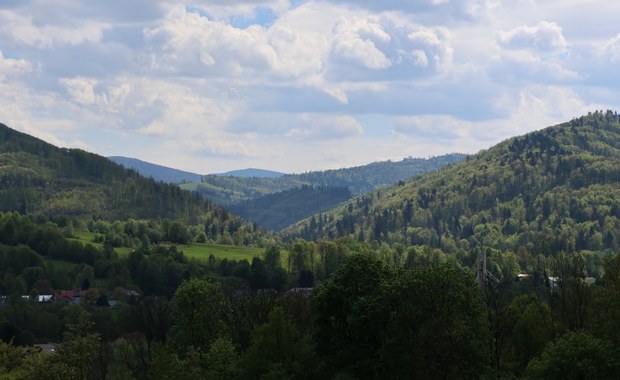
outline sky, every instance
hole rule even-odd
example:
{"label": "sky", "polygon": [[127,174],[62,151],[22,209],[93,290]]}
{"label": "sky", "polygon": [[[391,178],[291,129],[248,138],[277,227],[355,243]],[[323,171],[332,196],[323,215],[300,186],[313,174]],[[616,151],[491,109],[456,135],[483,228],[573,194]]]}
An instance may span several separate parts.
{"label": "sky", "polygon": [[620,1],[596,0],[192,0],[0,0],[0,122],[61,147],[81,148],[104,156],[120,155],[202,174],[252,167],[291,173],[355,166],[383,160],[434,156],[453,152],[475,153],[507,138],[566,121],[596,110],[620,110]]}

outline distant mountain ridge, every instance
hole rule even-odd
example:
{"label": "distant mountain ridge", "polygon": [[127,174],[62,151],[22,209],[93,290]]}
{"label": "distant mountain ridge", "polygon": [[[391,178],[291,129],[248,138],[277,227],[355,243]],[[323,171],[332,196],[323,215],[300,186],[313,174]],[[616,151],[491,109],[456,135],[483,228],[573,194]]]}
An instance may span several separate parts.
{"label": "distant mountain ridge", "polygon": [[[129,169],[133,169],[137,171],[142,175],[146,177],[150,177],[157,181],[177,184],[189,182],[201,182],[203,174],[194,173],[164,166],[129,157],[121,156],[109,156],[108,159]],[[210,174],[217,176],[237,177],[242,178],[276,178],[284,175],[284,173],[256,168],[248,168],[220,173]]]}
{"label": "distant mountain ridge", "polygon": [[109,156],[108,159],[129,169],[133,169],[137,171],[142,175],[146,177],[150,177],[156,180],[169,183],[200,182],[202,175],[194,173],[171,168],[143,161],[138,159],[120,156]]}
{"label": "distant mountain ridge", "polygon": [[222,173],[216,173],[212,175],[219,176],[224,176],[244,178],[277,178],[286,174],[284,173],[268,170],[253,168],[243,169],[230,171]]}
{"label": "distant mountain ridge", "polygon": [[426,159],[422,158],[407,158],[400,161],[383,161],[355,167],[322,171],[316,171],[297,174],[286,174],[276,178],[243,178],[226,176],[210,175],[203,176],[200,183],[183,184],[182,188],[197,192],[219,204],[227,206],[271,194],[304,186],[327,187],[345,187],[354,195],[361,194],[383,186],[394,184],[425,172],[436,170],[447,165],[457,162],[467,157],[465,154],[453,153]]}

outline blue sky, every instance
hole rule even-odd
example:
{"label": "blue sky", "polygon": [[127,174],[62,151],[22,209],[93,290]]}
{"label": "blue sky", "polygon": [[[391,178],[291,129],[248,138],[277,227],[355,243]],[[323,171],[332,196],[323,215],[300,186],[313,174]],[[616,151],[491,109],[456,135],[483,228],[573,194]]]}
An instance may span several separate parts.
{"label": "blue sky", "polygon": [[380,160],[431,156],[454,152],[474,153],[510,137],[568,120],[599,108],[619,110],[620,88],[620,2],[597,0],[383,0],[290,1],[286,0],[114,0],[99,2],[80,0],[6,0],[0,3],[0,122],[63,147],[78,147],[103,155],[122,155],[199,173],[213,173],[248,167],[294,172],[353,166]]}

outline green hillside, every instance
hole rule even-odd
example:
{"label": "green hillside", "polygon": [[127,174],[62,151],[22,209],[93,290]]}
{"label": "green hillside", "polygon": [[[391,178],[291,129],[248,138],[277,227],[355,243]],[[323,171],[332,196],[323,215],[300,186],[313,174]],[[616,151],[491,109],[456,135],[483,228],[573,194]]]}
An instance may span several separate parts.
{"label": "green hillside", "polygon": [[0,123],[0,211],[18,210],[22,213],[77,216],[87,216],[98,215],[108,219],[145,218],[181,218],[187,221],[195,222],[209,213],[219,213],[218,208],[202,198],[184,191],[176,186],[156,182],[141,176],[135,171],[126,169],[100,156],[77,149],[59,148],[28,135],[13,130]]}
{"label": "green hillside", "polygon": [[620,245],[620,120],[616,112],[607,111],[590,114],[572,121],[508,140],[437,172],[426,174],[396,186],[382,189],[355,198],[331,212],[315,216],[285,231],[287,237],[299,236],[311,240],[349,236],[360,240],[437,247],[448,253],[463,252],[480,244],[503,251],[508,250],[522,254],[529,252],[543,253],[564,250],[617,251]]}

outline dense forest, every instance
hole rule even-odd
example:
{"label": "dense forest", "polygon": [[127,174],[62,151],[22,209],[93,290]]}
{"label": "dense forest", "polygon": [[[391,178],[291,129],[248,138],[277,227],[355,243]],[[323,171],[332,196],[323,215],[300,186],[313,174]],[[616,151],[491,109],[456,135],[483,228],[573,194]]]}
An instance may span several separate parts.
{"label": "dense forest", "polygon": [[[333,270],[314,287],[295,288],[289,283],[278,289],[277,278],[285,273],[278,248],[270,248],[237,275],[248,274],[246,285],[208,278],[200,265],[189,263],[181,278],[167,288],[145,288],[143,297],[129,297],[123,287],[107,293],[100,288],[86,288],[83,303],[37,302],[35,292],[26,298],[13,294],[0,305],[0,375],[8,379],[258,379],[377,379],[381,378],[468,379],[526,378],[531,379],[607,379],[620,377],[618,321],[620,310],[620,254],[604,264],[604,275],[595,286],[583,281],[583,262],[570,256],[540,257],[545,269],[524,281],[504,281],[481,290],[476,285],[471,271],[452,259],[442,262],[418,262],[418,253],[411,251],[407,266],[396,267],[373,247],[346,239],[318,244],[297,241],[291,249],[308,254],[291,258],[311,265],[314,252],[317,274],[321,265],[333,261]],[[138,269],[160,262],[183,265],[182,253],[161,251],[143,254]],[[53,353],[19,348],[16,344],[57,341]],[[551,268],[560,272],[563,280],[553,286],[541,279]],[[145,281],[166,284],[171,272],[167,268],[158,275]],[[132,256],[125,265],[132,268]],[[108,299],[118,301],[111,307]],[[87,266],[79,274],[88,274]]]}
{"label": "dense forest", "polygon": [[229,209],[236,214],[247,220],[251,221],[268,230],[277,231],[306,218],[317,212],[326,211],[351,198],[351,193],[347,187],[319,187],[304,185],[299,188],[295,188],[230,205]]}

